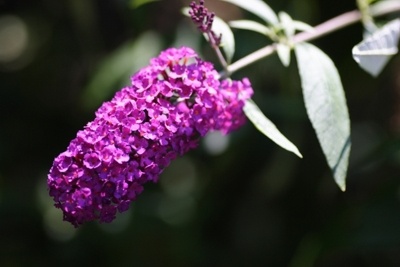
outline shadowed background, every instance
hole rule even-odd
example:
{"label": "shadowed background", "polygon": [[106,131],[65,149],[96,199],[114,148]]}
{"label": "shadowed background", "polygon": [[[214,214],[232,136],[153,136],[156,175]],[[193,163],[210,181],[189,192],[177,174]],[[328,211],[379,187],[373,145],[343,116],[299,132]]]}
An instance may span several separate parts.
{"label": "shadowed background", "polygon": [[[228,137],[213,134],[204,139],[198,149],[173,162],[162,175],[158,184],[147,184],[144,192],[126,213],[121,214],[112,224],[89,223],[76,230],[62,219],[61,212],[54,208],[46,188],[46,176],[55,156],[64,151],[77,132],[94,117],[95,110],[123,86],[129,83],[129,77],[163,49],[172,46],[188,45],[195,48],[206,60],[216,62],[215,56],[190,21],[179,12],[189,1],[163,0],[134,8],[135,1],[77,0],[0,0],[0,266],[312,266],[400,266],[400,56],[393,58],[380,76],[375,80],[360,69],[351,57],[351,48],[362,39],[362,27],[357,24],[313,42],[331,57],[339,70],[346,93],[352,125],[352,151],[346,192],[342,193],[334,182],[305,111],[294,56],[290,68],[284,68],[274,55],[236,73],[234,78],[249,77],[255,91],[254,98],[264,112],[301,151],[303,160],[281,149],[260,134],[249,124]],[[354,1],[272,0],[268,4],[276,11],[284,10],[295,19],[314,25],[347,11],[355,9]],[[268,41],[254,32],[235,31],[237,49],[235,60],[263,46]],[[225,19],[255,18],[229,4],[208,0],[205,5]]]}

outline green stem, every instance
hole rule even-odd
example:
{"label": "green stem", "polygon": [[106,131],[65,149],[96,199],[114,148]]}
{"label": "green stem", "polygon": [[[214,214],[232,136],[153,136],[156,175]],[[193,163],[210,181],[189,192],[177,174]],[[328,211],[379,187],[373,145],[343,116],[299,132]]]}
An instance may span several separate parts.
{"label": "green stem", "polygon": [[[330,33],[360,21],[362,18],[361,11],[355,10],[340,15],[327,21],[315,26],[313,31],[307,32],[302,32],[295,35],[292,40],[294,44],[307,41],[313,40]],[[253,63],[266,57],[272,54],[276,51],[276,44],[271,44],[260,49],[244,57],[233,63],[227,67],[225,72],[221,74],[221,76],[228,77],[233,73],[238,70]],[[400,11],[400,2],[396,1],[392,1],[389,5],[382,5],[375,8],[372,5],[370,8],[370,12],[372,16],[380,16],[391,13]]]}
{"label": "green stem", "polygon": [[369,1],[367,0],[357,0],[357,4],[358,8],[361,13],[361,20],[363,24],[365,29],[370,33],[373,33],[377,28],[377,27],[374,22],[374,20],[370,12],[370,8]]}

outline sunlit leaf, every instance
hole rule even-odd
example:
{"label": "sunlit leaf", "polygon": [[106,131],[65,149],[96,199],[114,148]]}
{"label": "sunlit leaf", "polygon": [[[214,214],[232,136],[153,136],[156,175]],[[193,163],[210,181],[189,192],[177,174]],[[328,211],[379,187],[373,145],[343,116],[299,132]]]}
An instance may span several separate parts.
{"label": "sunlit leaf", "polygon": [[290,55],[291,49],[288,45],[280,43],[277,43],[277,53],[282,63],[285,67],[289,66],[290,62]]}
{"label": "sunlit leaf", "polygon": [[373,16],[377,14],[381,14],[383,11],[390,10],[396,10],[399,6],[399,1],[397,0],[380,0],[370,6],[370,14]]}
{"label": "sunlit leaf", "polygon": [[279,12],[279,17],[281,24],[282,27],[285,32],[286,36],[290,37],[294,35],[296,31],[306,31],[310,32],[314,30],[315,29],[311,26],[301,21],[293,20],[292,19],[287,13],[283,12]]}
{"label": "sunlit leaf", "polygon": [[232,28],[242,29],[257,32],[264,35],[270,35],[271,31],[269,28],[262,24],[254,21],[248,20],[237,20],[235,21],[230,21],[229,24]]}
{"label": "sunlit leaf", "polygon": [[227,62],[230,63],[233,57],[235,50],[235,41],[234,36],[231,29],[226,22],[225,22],[220,18],[216,16],[215,15],[214,20],[214,21],[212,25],[212,29],[217,35],[222,34],[221,44],[222,48],[225,53]]}
{"label": "sunlit leaf", "polygon": [[[294,35],[295,31],[292,18],[286,13],[284,12],[279,12],[279,17],[281,25],[284,31],[286,36],[289,38]],[[280,59],[282,63],[285,67],[289,66],[290,62],[290,51],[291,49],[289,45],[285,43],[278,43],[277,46],[277,52]]]}
{"label": "sunlit leaf", "polygon": [[305,23],[301,21],[294,20],[293,23],[294,28],[299,31],[303,31],[310,32],[314,31],[314,28],[308,24]]}
{"label": "sunlit leaf", "polygon": [[268,23],[272,25],[276,25],[278,23],[278,19],[276,14],[275,13],[264,1],[260,0],[221,0],[223,1],[231,3],[248,11],[259,17]]}
{"label": "sunlit leaf", "polygon": [[283,148],[293,153],[302,158],[301,154],[295,145],[288,140],[277,128],[262,112],[255,103],[251,100],[247,100],[243,109],[245,114],[258,130],[277,144]]}
{"label": "sunlit leaf", "polygon": [[354,60],[360,65],[360,67],[372,75],[377,76],[383,69],[391,57],[398,52],[398,44],[400,36],[400,19],[396,19],[388,23],[383,27],[375,32],[353,48],[352,52]]}
{"label": "sunlit leaf", "polygon": [[315,130],[323,152],[332,171],[336,182],[343,191],[345,190],[345,183],[351,143],[350,140],[350,121],[345,96],[340,78],[337,70],[330,58],[318,48],[313,45],[306,43],[301,43],[296,45],[295,50],[298,65],[305,104],[308,116]]}
{"label": "sunlit leaf", "polygon": [[157,55],[161,49],[161,40],[159,36],[152,32],[146,32],[136,39],[125,44],[118,49],[103,60],[93,75],[83,93],[83,99],[84,105],[88,108],[93,108],[97,106],[115,91],[119,89],[118,87],[125,83],[122,81],[129,82],[129,77],[142,67],[148,65],[149,59]]}
{"label": "sunlit leaf", "polygon": [[295,32],[295,29],[292,18],[285,12],[280,11],[278,15],[282,26],[286,36],[289,37],[293,36]]}

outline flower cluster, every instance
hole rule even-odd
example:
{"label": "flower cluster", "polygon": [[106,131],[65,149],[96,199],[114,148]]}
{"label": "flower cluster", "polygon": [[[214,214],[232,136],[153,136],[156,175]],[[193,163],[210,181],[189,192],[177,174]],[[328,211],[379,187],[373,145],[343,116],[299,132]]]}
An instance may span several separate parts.
{"label": "flower cluster", "polygon": [[219,80],[219,76],[212,64],[201,60],[192,49],[185,47],[177,49],[173,48],[163,51],[158,57],[151,60],[150,66],[144,68],[131,77],[131,85],[120,90],[111,101],[105,103],[97,110],[95,119],[84,127],[70,143],[66,151],[55,158],[48,177],[49,194],[54,198],[56,208],[62,209],[65,220],[70,222],[76,227],[87,221],[98,220],[102,222],[111,222],[115,217],[117,211],[122,212],[127,210],[130,204],[143,190],[143,184],[150,181],[156,182],[161,172],[175,158],[197,146],[199,138],[211,130],[219,130],[226,134],[240,126],[246,121],[242,110],[244,103],[253,93],[250,83],[246,78],[241,81]]}

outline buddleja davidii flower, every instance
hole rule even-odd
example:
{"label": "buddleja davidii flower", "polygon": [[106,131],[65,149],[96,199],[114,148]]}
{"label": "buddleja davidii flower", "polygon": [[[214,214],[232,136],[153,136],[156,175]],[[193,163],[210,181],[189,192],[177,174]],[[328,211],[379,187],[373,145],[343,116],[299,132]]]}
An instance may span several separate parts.
{"label": "buddleja davidii flower", "polygon": [[248,78],[244,78],[240,81],[235,81],[228,79],[222,81],[220,93],[222,100],[224,104],[222,109],[223,109],[217,120],[217,124],[215,128],[226,134],[231,132],[239,128],[246,122],[246,118],[243,111],[243,108],[246,100],[250,99],[253,94],[253,90],[251,86],[250,82]]}
{"label": "buddleja davidii flower", "polygon": [[55,160],[48,176],[50,194],[56,202],[56,207],[61,208],[64,214],[64,219],[77,226],[87,221],[98,219],[102,222],[111,222],[115,217],[117,210],[121,212],[127,210],[130,204],[143,190],[143,184],[150,181],[156,182],[161,172],[173,159],[197,146],[199,138],[211,130],[220,130],[227,133],[244,123],[243,103],[252,93],[250,85],[247,81],[218,81],[219,76],[212,64],[201,60],[192,49],[184,47],[179,49],[172,48],[162,52],[158,57],[151,60],[150,66],[144,68],[132,77],[132,85],[117,92],[112,100],[103,104],[96,113],[96,118],[85,126],[71,142],[66,152],[60,154]]}

